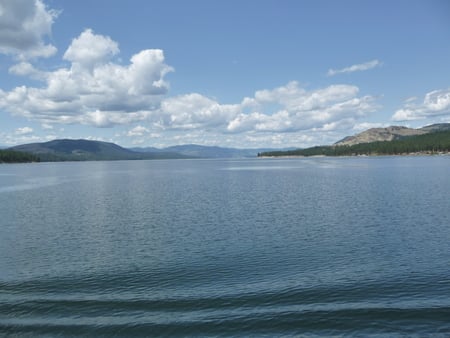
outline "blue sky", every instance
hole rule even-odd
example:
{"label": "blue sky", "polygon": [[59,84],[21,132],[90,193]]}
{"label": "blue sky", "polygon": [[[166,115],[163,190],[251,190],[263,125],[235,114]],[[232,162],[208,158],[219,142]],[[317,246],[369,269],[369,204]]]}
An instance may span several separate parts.
{"label": "blue sky", "polygon": [[0,0],[0,145],[4,146],[62,138],[82,138],[109,141],[125,146],[166,146],[191,143],[243,148],[274,147],[304,147],[330,143],[372,127],[399,125],[414,127],[450,121],[450,2],[443,0],[413,1],[290,0],[164,1],[140,0],[117,1],[103,0]]}

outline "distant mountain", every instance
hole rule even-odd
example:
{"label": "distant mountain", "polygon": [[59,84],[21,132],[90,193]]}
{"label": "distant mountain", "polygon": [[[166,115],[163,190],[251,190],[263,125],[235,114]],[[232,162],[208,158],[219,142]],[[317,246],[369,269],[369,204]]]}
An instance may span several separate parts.
{"label": "distant mountain", "polygon": [[450,131],[450,123],[442,123],[438,124],[435,124],[423,127],[418,130],[421,130],[427,132],[427,133],[445,131]]}
{"label": "distant mountain", "polygon": [[256,157],[258,153],[265,151],[270,151],[274,149],[247,149],[227,148],[215,146],[205,146],[193,144],[189,144],[187,145],[181,145],[173,146],[161,149],[149,147],[150,148],[131,148],[131,150],[141,152],[173,152],[184,155],[189,157],[204,158],[243,158]]}
{"label": "distant mountain", "polygon": [[200,158],[239,158],[256,157],[259,152],[266,151],[270,151],[273,149],[245,149],[225,148],[213,146],[189,145],[182,145],[169,147],[161,149],[152,147],[127,149],[113,143],[80,139],[79,140],[67,139],[60,139],[47,142],[26,144],[8,148],[10,150],[31,154],[37,157],[41,161],[60,161],[115,160],[165,159]]}
{"label": "distant mountain", "polygon": [[441,124],[435,124],[421,128],[417,129],[409,128],[401,126],[392,126],[385,128],[372,128],[353,136],[348,136],[341,140],[335,143],[334,145],[339,146],[345,145],[350,146],[363,143],[368,143],[380,141],[389,141],[398,140],[410,136],[421,135],[426,134],[432,132],[445,131],[450,130],[450,123],[443,123]]}
{"label": "distant mountain", "polygon": [[80,140],[64,139],[46,142],[26,144],[8,148],[11,150],[29,153],[38,157],[42,161],[75,161],[98,160],[128,160],[151,159],[182,158],[186,158],[186,156],[172,152],[149,152],[145,153],[133,151],[119,146],[113,143],[104,142],[79,139]]}

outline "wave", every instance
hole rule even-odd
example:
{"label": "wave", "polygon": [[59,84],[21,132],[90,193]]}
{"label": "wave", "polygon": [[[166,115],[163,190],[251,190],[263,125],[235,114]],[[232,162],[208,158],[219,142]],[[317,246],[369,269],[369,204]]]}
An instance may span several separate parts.
{"label": "wave", "polygon": [[112,278],[108,275],[58,280],[54,279],[0,284],[0,333],[4,335],[115,336],[230,336],[331,335],[354,334],[361,335],[378,334],[383,335],[440,334],[444,335],[450,333],[450,298],[447,294],[450,282],[442,276],[430,276],[419,278],[384,281],[369,281],[339,285],[299,286],[245,291],[237,285],[217,283],[214,287],[210,285],[203,289],[194,287],[189,294],[172,288],[157,287],[157,283],[146,283],[150,275],[129,274]]}

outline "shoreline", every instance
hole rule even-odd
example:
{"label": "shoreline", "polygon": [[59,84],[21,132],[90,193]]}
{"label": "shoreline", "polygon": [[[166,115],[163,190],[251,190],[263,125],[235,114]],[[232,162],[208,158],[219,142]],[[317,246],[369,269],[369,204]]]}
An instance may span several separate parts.
{"label": "shoreline", "polygon": [[257,156],[257,158],[330,158],[361,157],[384,157],[382,156],[389,157],[417,157],[422,156],[426,157],[439,156],[450,156],[450,152],[440,152],[436,153],[426,152],[418,152],[414,153],[410,153],[390,154],[362,154],[340,155],[313,155],[309,156],[301,155],[291,155],[269,156]]}

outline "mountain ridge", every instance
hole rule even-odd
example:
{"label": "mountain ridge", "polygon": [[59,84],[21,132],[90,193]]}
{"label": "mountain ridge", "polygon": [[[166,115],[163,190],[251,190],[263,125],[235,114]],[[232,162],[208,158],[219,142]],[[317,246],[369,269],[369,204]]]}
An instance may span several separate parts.
{"label": "mountain ridge", "polygon": [[7,149],[15,151],[26,152],[39,157],[41,161],[75,161],[98,160],[132,160],[155,159],[172,159],[188,158],[184,155],[173,153],[162,152],[154,153],[142,153],[131,150],[110,142],[96,141],[81,139],[57,139],[52,141],[37,143],[32,143],[15,146]]}

